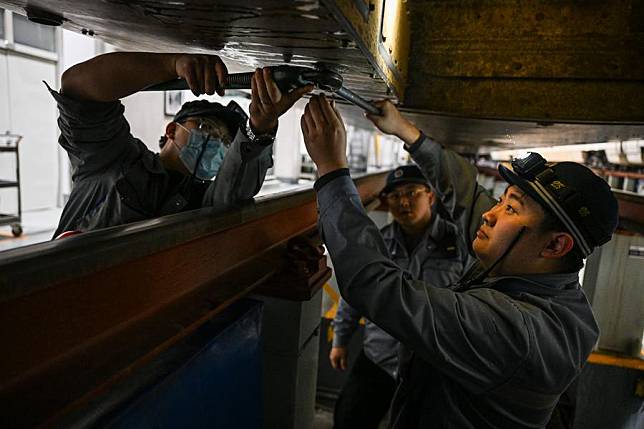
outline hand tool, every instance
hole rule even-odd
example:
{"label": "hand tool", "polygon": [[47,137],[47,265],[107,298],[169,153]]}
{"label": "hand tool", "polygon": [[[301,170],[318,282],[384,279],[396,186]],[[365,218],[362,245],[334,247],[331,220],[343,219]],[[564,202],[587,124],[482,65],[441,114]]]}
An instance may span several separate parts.
{"label": "hand tool", "polygon": [[[381,115],[380,109],[365,99],[343,86],[343,79],[340,74],[330,69],[285,65],[269,67],[273,78],[281,92],[287,92],[293,89],[311,84],[315,85],[319,89],[333,93],[375,115]],[[251,79],[254,72],[228,74],[225,89],[251,89]],[[180,78],[174,80],[157,84],[144,88],[143,91],[189,90],[190,89],[186,80]]]}

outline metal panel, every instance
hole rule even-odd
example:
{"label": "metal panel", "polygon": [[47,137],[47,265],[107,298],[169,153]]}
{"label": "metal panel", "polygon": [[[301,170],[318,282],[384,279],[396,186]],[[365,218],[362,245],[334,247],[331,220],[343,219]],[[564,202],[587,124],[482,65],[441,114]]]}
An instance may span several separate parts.
{"label": "metal panel", "polygon": [[363,0],[328,0],[323,2],[348,32],[361,49],[362,53],[369,59],[376,72],[373,76],[381,76],[388,84],[393,93],[389,94],[400,98],[404,97],[407,80],[410,39],[410,31],[407,2],[400,0],[393,0],[369,1],[366,7],[361,6]]}
{"label": "metal panel", "polygon": [[[224,57],[252,67],[288,62],[305,65],[321,62],[335,65],[343,73],[347,86],[366,98],[381,98],[388,94],[404,100],[404,108],[414,111],[420,125],[427,133],[439,135],[442,143],[465,146],[512,144],[516,147],[605,141],[606,137],[621,139],[644,137],[644,16],[644,4],[635,0],[619,0],[580,2],[573,0],[486,1],[404,0],[371,1],[361,0],[275,0],[236,2],[229,0],[189,0],[180,2],[71,0],[53,1],[0,0],[2,4],[22,14],[26,7],[48,9],[64,17],[63,27],[125,47],[155,51],[218,52]],[[383,11],[391,8],[397,12],[383,15]],[[393,35],[381,37],[382,28]]]}
{"label": "metal panel", "polygon": [[[217,318],[199,331],[215,331],[193,336],[191,343],[163,355],[148,367],[145,372],[155,372],[162,363],[171,366],[161,360],[168,355],[193,352],[193,355],[183,356],[184,360],[168,375],[137,397],[132,398],[115,411],[116,416],[106,422],[97,422],[84,427],[100,427],[104,425],[113,429],[146,428],[164,429],[209,427],[216,428],[236,428],[261,429],[261,363],[259,342],[261,314],[261,306],[256,303],[243,313],[237,307],[237,320],[230,321],[223,331],[216,333]],[[208,334],[212,335],[207,344],[201,344]],[[197,345],[202,347],[195,351]]]}
{"label": "metal panel", "polygon": [[291,1],[287,0],[254,0],[241,2],[232,0],[189,0],[180,2],[141,0],[118,0],[100,1],[75,0],[49,1],[2,0],[0,3],[23,15],[26,7],[46,9],[64,17],[63,28],[97,37],[120,47],[159,52],[199,52],[218,53],[224,57],[252,67],[278,64],[286,62],[299,65],[309,65],[319,62],[340,65],[348,87],[367,97],[380,97],[386,94],[386,84],[379,78],[371,78],[373,69],[354,41],[320,1],[314,0]]}
{"label": "metal panel", "polygon": [[641,2],[621,0],[582,2],[572,0],[489,1],[478,2],[418,0],[411,2],[412,39],[408,93],[405,98],[405,106],[465,116],[482,117],[596,121],[644,122],[644,64],[641,60],[644,50],[644,7]]}
{"label": "metal panel", "polygon": [[600,265],[597,277],[592,305],[600,330],[599,348],[631,354],[636,346],[640,346],[644,327],[644,291],[642,287],[644,283],[644,259],[640,256],[629,255],[629,250],[633,247],[644,247],[644,237],[619,234],[615,234],[610,242],[602,247]]}
{"label": "metal panel", "polygon": [[644,426],[644,414],[642,410],[642,398],[634,394],[636,384],[642,375],[642,371],[599,365],[590,364],[585,366],[577,381],[577,397],[573,429],[603,428],[640,429]]}
{"label": "metal panel", "polygon": [[86,407],[58,423],[57,427],[90,428],[100,427],[121,428],[164,428],[171,429],[182,427],[261,428],[261,355],[259,345],[260,337],[261,303],[249,300],[242,300],[214,318],[204,323],[199,329],[153,359],[141,369],[94,400]]}
{"label": "metal panel", "polygon": [[273,427],[297,429],[311,427],[314,415],[319,341],[319,332],[322,292],[318,291],[310,301],[300,302],[287,301],[276,299],[266,299],[262,324],[262,337],[264,353],[263,361],[264,377],[264,425],[269,428]]}

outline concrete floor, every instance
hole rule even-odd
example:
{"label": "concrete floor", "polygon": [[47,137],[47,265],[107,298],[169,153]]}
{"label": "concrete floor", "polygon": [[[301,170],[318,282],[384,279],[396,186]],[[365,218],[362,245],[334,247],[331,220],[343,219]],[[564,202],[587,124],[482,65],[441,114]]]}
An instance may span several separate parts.
{"label": "concrete floor", "polygon": [[6,250],[51,240],[53,234],[58,224],[59,219],[62,212],[62,208],[48,209],[23,212],[21,224],[23,229],[23,234],[19,237],[12,237],[10,225],[0,226],[0,252]]}

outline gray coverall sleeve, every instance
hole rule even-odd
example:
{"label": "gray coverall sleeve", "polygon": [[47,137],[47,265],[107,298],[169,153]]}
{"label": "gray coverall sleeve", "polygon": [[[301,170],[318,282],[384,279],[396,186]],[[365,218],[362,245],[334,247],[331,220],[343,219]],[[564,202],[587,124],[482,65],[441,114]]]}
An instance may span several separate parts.
{"label": "gray coverall sleeve", "polygon": [[240,202],[252,199],[259,191],[264,181],[267,170],[273,165],[272,152],[272,145],[262,146],[248,140],[242,131],[239,129],[224,158],[222,165],[214,181],[208,188],[202,201],[202,207],[213,207],[217,209],[227,209]]}
{"label": "gray coverall sleeve", "polygon": [[47,88],[57,104],[59,112],[58,123],[60,131],[59,143],[68,154],[72,169],[72,177],[74,181],[91,176],[104,174],[107,169],[120,169],[138,155],[134,138],[130,132],[130,127],[124,116],[124,107],[120,101],[103,102],[76,100],[65,96],[53,90],[45,83]]}
{"label": "gray coverall sleeve", "polygon": [[454,152],[443,147],[424,135],[422,140],[408,148],[413,160],[417,163],[433,187],[450,215],[461,231],[465,232],[468,249],[471,248],[471,244],[482,221],[482,214],[491,208],[496,202],[492,196],[476,181],[477,175],[476,167],[466,159]]}
{"label": "gray coverall sleeve", "polygon": [[341,294],[354,309],[394,337],[438,370],[457,381],[473,392],[480,393],[497,386],[510,377],[525,360],[530,351],[531,336],[521,309],[508,296],[490,289],[476,289],[465,292],[456,292],[413,280],[410,274],[398,266],[389,258],[386,246],[378,230],[365,212],[354,184],[347,175],[332,180],[318,190],[321,234],[332,259]]}
{"label": "gray coverall sleeve", "polygon": [[359,313],[348,304],[345,300],[341,298],[338,307],[333,323],[334,328],[333,343],[333,347],[343,347],[348,345],[353,334],[358,326],[359,321],[361,317]]}

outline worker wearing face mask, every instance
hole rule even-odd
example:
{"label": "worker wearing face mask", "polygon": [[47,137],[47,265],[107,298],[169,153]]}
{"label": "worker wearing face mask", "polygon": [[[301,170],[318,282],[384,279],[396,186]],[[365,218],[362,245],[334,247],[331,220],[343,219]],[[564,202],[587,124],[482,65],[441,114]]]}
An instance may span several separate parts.
{"label": "worker wearing face mask", "polygon": [[218,56],[209,55],[164,54],[121,52],[102,55],[72,67],[63,74],[60,93],[49,89],[59,107],[60,144],[68,153],[72,168],[72,190],[54,236],[71,231],[85,231],[127,223],[206,206],[225,209],[250,199],[259,191],[267,171],[272,165],[272,146],[278,125],[278,118],[312,87],[305,87],[283,94],[275,84],[268,69],[256,71],[252,79],[252,101],[250,107],[250,117],[233,101],[226,106],[202,100],[185,103],[165,129],[160,153],[151,152],[143,142],[132,135],[120,99],[155,84],[178,78],[184,78],[194,94],[224,95],[227,69]]}

